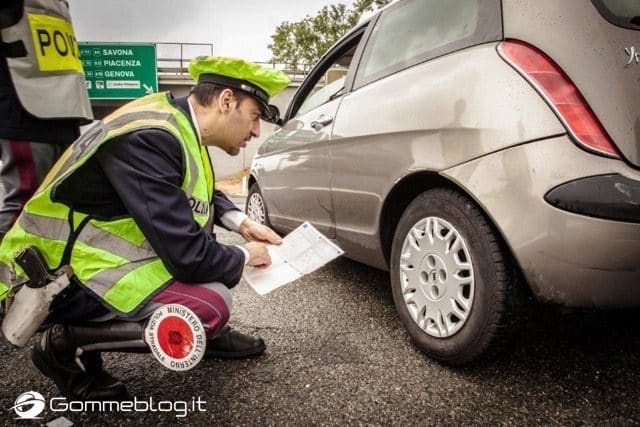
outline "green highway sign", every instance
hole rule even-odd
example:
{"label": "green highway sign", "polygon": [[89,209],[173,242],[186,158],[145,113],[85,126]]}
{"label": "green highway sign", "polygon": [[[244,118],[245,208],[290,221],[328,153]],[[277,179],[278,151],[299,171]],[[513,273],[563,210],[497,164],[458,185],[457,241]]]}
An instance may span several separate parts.
{"label": "green highway sign", "polygon": [[84,43],[79,43],[81,58],[85,74],[85,78],[90,99],[99,100],[125,100],[138,98],[150,93],[157,92],[158,88],[156,53],[155,44],[105,43]]}

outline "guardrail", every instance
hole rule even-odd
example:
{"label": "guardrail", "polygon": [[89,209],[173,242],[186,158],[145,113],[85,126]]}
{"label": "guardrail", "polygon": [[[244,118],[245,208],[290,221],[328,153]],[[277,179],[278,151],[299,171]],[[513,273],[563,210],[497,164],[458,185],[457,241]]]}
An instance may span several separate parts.
{"label": "guardrail", "polygon": [[[194,84],[188,72],[188,66],[192,58],[198,56],[209,56],[213,55],[213,45],[202,43],[166,43],[156,43],[157,51],[157,65],[158,77],[161,83],[172,84]],[[293,82],[301,82],[307,75],[310,68],[304,64],[299,64],[296,68],[290,64],[274,62],[255,62],[266,67],[281,70],[290,76]]]}
{"label": "guardrail", "polygon": [[156,42],[158,79],[162,82],[174,84],[192,84],[193,82],[187,71],[188,65],[192,58],[198,56],[209,56],[213,54],[213,45],[204,43],[182,43]]}

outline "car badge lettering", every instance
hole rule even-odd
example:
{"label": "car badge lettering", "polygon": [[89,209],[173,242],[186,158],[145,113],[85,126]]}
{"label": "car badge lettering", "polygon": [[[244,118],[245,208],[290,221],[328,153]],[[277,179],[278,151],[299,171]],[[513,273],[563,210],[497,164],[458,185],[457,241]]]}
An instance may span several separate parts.
{"label": "car badge lettering", "polygon": [[626,65],[629,65],[635,62],[636,64],[640,64],[640,52],[636,52],[636,50],[634,46],[630,46],[632,47],[626,48],[624,50],[625,52],[629,57]]}

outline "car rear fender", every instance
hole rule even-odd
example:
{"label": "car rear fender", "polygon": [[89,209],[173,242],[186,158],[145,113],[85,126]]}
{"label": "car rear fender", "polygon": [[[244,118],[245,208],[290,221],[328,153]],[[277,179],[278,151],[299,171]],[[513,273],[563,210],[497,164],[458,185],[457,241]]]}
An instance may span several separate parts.
{"label": "car rear fender", "polygon": [[558,64],[580,91],[626,160],[636,168],[640,167],[640,50],[640,30],[618,26],[608,21],[598,10],[592,1],[524,0],[503,0],[504,38],[521,40],[538,48]]}

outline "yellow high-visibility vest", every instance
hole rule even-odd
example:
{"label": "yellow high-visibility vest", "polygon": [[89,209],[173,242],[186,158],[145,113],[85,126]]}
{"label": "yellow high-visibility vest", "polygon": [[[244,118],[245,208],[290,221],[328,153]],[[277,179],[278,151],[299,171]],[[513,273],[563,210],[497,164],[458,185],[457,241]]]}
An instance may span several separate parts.
{"label": "yellow high-visibility vest", "polygon": [[214,177],[207,148],[201,146],[187,115],[170,103],[168,93],[157,93],[134,101],[117,110],[84,134],[69,147],[51,170],[34,196],[29,201],[13,227],[5,236],[0,246],[0,298],[11,285],[12,271],[15,285],[26,280],[19,266],[13,265],[12,258],[24,247],[32,245],[39,248],[51,269],[60,266],[66,249],[69,262],[79,282],[101,299],[105,305],[122,314],[132,314],[165,285],[171,282],[171,276],[133,219],[129,217],[108,221],[100,221],[71,210],[67,205],[55,201],[55,190],[90,158],[95,154],[99,147],[120,136],[138,130],[152,128],[162,129],[173,135],[181,144],[186,168],[181,188],[191,202],[194,221],[201,227],[206,227],[210,218],[210,208],[214,195]]}

